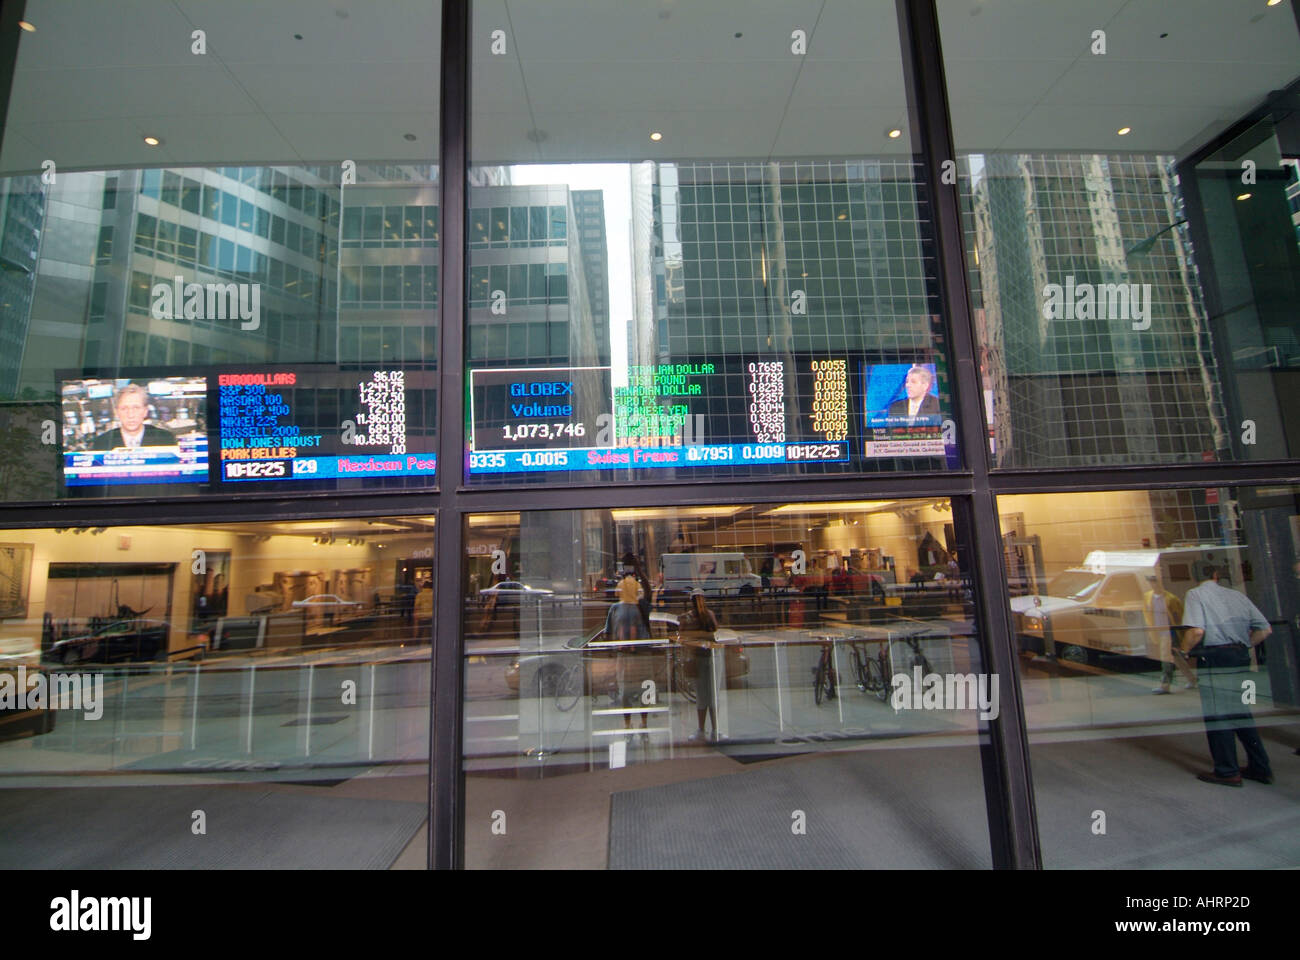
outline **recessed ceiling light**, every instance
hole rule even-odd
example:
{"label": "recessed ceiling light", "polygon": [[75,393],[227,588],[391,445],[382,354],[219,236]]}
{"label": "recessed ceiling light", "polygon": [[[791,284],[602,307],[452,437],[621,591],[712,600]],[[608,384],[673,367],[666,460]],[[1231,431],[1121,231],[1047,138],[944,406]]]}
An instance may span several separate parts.
{"label": "recessed ceiling light", "polygon": [[650,134],[650,139],[657,142],[661,140],[663,136],[661,132],[655,131]]}
{"label": "recessed ceiling light", "polygon": [[162,142],[160,138],[152,136],[145,136],[143,139],[146,144],[150,146],[159,146]]}
{"label": "recessed ceiling light", "polygon": [[303,39],[303,35],[295,33],[294,35],[294,39],[298,40],[302,40]]}
{"label": "recessed ceiling light", "polygon": [[1267,6],[1273,6],[1281,4],[1281,0],[1267,0]]}
{"label": "recessed ceiling light", "polygon": [[416,134],[410,133],[404,134],[404,139],[408,141],[415,141],[417,138]]}
{"label": "recessed ceiling light", "polygon": [[36,32],[35,26],[27,21],[23,20],[18,22],[21,29],[27,32]]}
{"label": "recessed ceiling light", "polygon": [[1237,196],[1237,201],[1243,201],[1251,198],[1253,194],[1248,192]]}
{"label": "recessed ceiling light", "polygon": [[888,137],[892,139],[896,139],[901,137],[902,133],[901,129],[895,128],[888,131]]}
{"label": "recessed ceiling light", "polygon": [[837,220],[843,220],[847,219],[847,212],[842,212],[837,215]]}
{"label": "recessed ceiling light", "polygon": [[1126,126],[1121,128],[1116,132],[1121,136],[1125,136],[1131,133],[1131,127]]}

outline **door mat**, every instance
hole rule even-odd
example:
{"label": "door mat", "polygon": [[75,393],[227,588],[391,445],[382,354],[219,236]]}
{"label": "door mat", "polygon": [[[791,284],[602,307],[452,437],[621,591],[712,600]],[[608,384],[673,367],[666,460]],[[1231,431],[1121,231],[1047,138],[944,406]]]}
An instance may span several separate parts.
{"label": "door mat", "polygon": [[[0,791],[0,869],[252,869],[385,869],[393,863],[425,821],[427,813],[424,803],[328,797],[222,785],[189,786],[16,788]],[[193,813],[202,810],[207,833],[196,836],[192,831]]]}

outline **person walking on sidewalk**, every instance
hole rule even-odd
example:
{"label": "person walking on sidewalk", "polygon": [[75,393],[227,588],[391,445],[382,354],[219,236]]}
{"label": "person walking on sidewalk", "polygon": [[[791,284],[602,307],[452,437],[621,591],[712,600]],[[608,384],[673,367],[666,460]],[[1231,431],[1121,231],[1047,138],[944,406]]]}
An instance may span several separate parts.
{"label": "person walking on sidewalk", "polygon": [[698,730],[687,739],[693,742],[706,740],[705,721],[707,715],[712,725],[712,740],[718,740],[715,680],[713,666],[713,652],[715,636],[719,627],[717,617],[708,607],[703,591],[697,588],[693,590],[689,598],[689,611],[680,620],[679,624],[683,643],[693,647],[696,684]]}
{"label": "person walking on sidewalk", "polygon": [[1159,685],[1152,689],[1152,694],[1170,694],[1175,667],[1184,675],[1186,689],[1193,689],[1197,686],[1196,676],[1179,646],[1178,633],[1184,614],[1184,604],[1175,595],[1165,590],[1158,567],[1148,578],[1149,589],[1143,594],[1143,610],[1146,624],[1157,647],[1162,669]]}

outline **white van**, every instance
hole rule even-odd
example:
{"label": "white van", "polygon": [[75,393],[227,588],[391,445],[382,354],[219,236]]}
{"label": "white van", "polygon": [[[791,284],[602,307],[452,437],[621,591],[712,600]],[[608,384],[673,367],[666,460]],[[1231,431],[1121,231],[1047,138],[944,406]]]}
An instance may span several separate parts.
{"label": "white van", "polygon": [[1161,629],[1148,627],[1145,610],[1145,594],[1152,588],[1149,577],[1159,570],[1164,590],[1181,599],[1198,583],[1204,563],[1225,564],[1229,571],[1229,585],[1244,591],[1247,567],[1243,546],[1198,545],[1160,549],[1092,550],[1081,565],[1062,571],[1048,583],[1043,594],[1012,598],[1011,605],[1022,651],[1037,651],[1071,660],[1094,662],[1101,653],[1159,658]]}
{"label": "white van", "polygon": [[677,591],[688,592],[697,588],[709,595],[719,596],[756,593],[761,589],[762,581],[753,571],[748,558],[741,552],[720,553],[668,553],[660,556],[659,565],[662,576],[662,586],[665,591]]}

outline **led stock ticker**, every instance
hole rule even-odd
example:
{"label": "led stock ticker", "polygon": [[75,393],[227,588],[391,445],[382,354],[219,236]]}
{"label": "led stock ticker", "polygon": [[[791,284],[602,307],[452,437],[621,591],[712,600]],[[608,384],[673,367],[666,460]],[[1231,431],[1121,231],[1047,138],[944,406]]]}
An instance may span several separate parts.
{"label": "led stock ticker", "polygon": [[333,378],[300,369],[265,373],[217,373],[219,460],[221,482],[333,479],[384,476],[434,476],[435,454],[408,452],[405,374],[400,370],[371,372],[368,378],[350,381],[351,401],[342,410],[341,424],[307,426],[309,411],[318,411],[321,391],[337,392]]}
{"label": "led stock ticker", "polygon": [[730,356],[718,360],[629,366],[617,386],[611,367],[498,368],[470,370],[471,474],[633,468],[660,469],[849,461],[850,451],[849,358],[822,358],[754,359]]}

